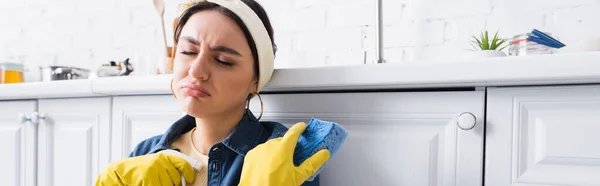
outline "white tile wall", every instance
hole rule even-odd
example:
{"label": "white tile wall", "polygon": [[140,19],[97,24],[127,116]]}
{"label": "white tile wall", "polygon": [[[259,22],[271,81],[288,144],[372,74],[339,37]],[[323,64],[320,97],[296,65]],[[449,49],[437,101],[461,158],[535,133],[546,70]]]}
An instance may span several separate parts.
{"label": "white tile wall", "polygon": [[[112,60],[122,60],[129,57],[139,70],[140,75],[149,63],[154,66],[160,65],[163,49],[159,19],[150,0],[51,0],[0,0],[0,58],[23,63],[33,69],[39,65],[67,65],[92,68]],[[389,63],[416,63],[429,60],[449,62],[455,58],[459,58],[472,47],[467,43],[471,36],[485,29],[500,30],[501,36],[506,37],[530,31],[535,28],[552,33],[567,45],[600,35],[600,0],[388,0],[384,0],[384,56]],[[259,0],[267,10],[275,27],[276,41],[279,48],[276,61],[276,68],[289,68],[340,65],[351,65],[372,64],[375,59],[375,0]],[[177,0],[167,0],[169,9],[166,13],[168,17],[173,17]],[[171,38],[171,22],[167,19],[167,36]]]}

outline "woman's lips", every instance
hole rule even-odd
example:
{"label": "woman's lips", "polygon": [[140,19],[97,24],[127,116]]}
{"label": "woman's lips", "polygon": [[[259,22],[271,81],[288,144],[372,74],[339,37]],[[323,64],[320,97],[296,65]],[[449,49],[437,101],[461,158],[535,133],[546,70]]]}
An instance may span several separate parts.
{"label": "woman's lips", "polygon": [[211,96],[202,86],[193,84],[184,84],[181,90],[182,90],[184,94],[195,97],[199,98],[203,97],[207,97]]}

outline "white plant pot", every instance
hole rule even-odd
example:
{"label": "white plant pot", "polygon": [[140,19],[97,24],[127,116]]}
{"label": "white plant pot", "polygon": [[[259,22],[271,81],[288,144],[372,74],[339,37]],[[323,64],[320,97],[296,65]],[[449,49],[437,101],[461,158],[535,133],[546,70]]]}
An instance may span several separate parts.
{"label": "white plant pot", "polygon": [[481,50],[483,51],[479,51],[469,52],[467,56],[469,58],[481,58],[498,57],[502,57],[507,56],[507,54],[501,51],[495,50]]}

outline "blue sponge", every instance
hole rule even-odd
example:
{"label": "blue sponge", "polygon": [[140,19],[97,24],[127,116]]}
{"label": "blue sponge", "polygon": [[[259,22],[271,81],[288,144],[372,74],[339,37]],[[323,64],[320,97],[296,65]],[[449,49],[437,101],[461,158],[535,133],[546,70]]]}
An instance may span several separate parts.
{"label": "blue sponge", "polygon": [[[314,154],[319,151],[323,149],[328,149],[330,152],[330,160],[341,146],[348,135],[341,125],[333,122],[325,121],[314,118],[313,117],[309,123],[308,123],[306,128],[299,138],[295,150],[293,159],[296,166],[298,166],[307,159]],[[315,174],[310,177],[307,181],[312,181],[322,170],[327,164],[326,162]]]}

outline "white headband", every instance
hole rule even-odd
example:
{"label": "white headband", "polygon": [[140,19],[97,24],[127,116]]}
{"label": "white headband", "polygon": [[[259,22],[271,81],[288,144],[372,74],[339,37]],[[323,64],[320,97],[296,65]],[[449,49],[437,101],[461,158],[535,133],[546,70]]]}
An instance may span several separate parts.
{"label": "white headband", "polygon": [[253,10],[240,0],[196,0],[196,2],[208,1],[219,5],[224,7],[228,9],[237,15],[242,21],[248,29],[252,38],[253,38],[256,47],[257,53],[259,73],[258,76],[259,80],[258,84],[257,91],[258,92],[268,83],[272,75],[274,68],[274,53],[272,43],[267,31],[260,18],[256,14]]}

